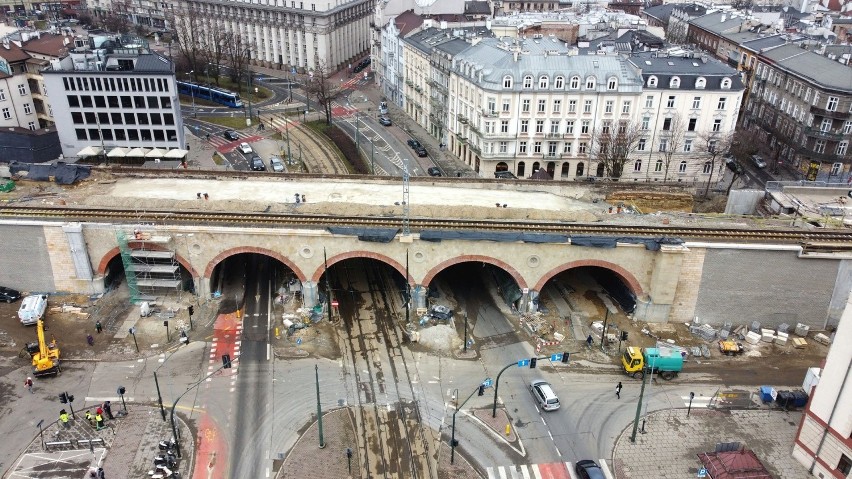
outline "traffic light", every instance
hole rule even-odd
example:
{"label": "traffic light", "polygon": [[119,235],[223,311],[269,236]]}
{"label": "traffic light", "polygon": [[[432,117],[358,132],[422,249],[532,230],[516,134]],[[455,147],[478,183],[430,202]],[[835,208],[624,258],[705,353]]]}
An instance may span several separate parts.
{"label": "traffic light", "polygon": [[532,369],[536,368],[537,358],[531,358],[530,361],[530,368]]}
{"label": "traffic light", "polygon": [[569,358],[570,352],[565,351],[565,352],[562,353],[562,357],[561,362],[563,363],[567,363],[569,362]]}
{"label": "traffic light", "polygon": [[61,394],[60,392],[59,398],[60,402],[64,404],[68,403],[68,396],[66,392],[62,392]]}
{"label": "traffic light", "polygon": [[479,385],[478,394],[478,396],[483,396],[484,394],[484,390],[485,388],[483,384]]}
{"label": "traffic light", "polygon": [[74,396],[72,395],[67,395],[68,402],[73,403],[74,399]]}
{"label": "traffic light", "polygon": [[223,368],[226,369],[231,368],[231,359],[229,354],[223,354],[222,357]]}
{"label": "traffic light", "polygon": [[627,341],[628,337],[628,332],[626,331],[622,331],[621,334],[621,341]]}
{"label": "traffic light", "polygon": [[117,391],[120,396],[122,396],[124,395],[126,391],[125,387],[121,386],[118,387]]}
{"label": "traffic light", "polygon": [[189,307],[188,305],[188,312],[189,316],[192,316],[194,313],[194,308],[191,304]]}

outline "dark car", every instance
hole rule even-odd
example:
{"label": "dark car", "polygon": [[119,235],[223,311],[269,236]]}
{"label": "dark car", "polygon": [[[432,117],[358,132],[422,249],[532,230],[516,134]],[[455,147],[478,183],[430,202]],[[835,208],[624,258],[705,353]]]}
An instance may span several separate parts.
{"label": "dark car", "polygon": [[266,171],[266,167],[262,159],[258,156],[253,156],[250,161],[250,165],[252,170],[255,171]]}
{"label": "dark car", "polygon": [[237,132],[232,130],[228,130],[223,133],[224,138],[228,140],[233,141],[239,140],[240,137],[238,136]]}
{"label": "dark car", "polygon": [[392,123],[391,119],[385,116],[381,116],[380,118],[379,116],[379,123],[382,125],[386,126],[390,126],[393,124]]}
{"label": "dark car", "polygon": [[429,312],[430,317],[443,321],[447,321],[451,319],[453,315],[453,311],[446,306],[442,305],[433,305]]}
{"label": "dark car", "polygon": [[496,171],[494,174],[495,178],[502,179],[517,179],[517,177],[512,173],[508,171]]}
{"label": "dark car", "polygon": [[442,176],[442,174],[441,170],[437,167],[429,167],[427,171],[429,175],[434,177],[438,177]]}
{"label": "dark car", "polygon": [[605,479],[605,477],[602,470],[598,464],[591,460],[581,460],[576,463],[575,470],[581,479]]}
{"label": "dark car", "polygon": [[422,145],[415,139],[409,139],[407,142],[408,146],[415,150],[422,147]]}
{"label": "dark car", "polygon": [[22,297],[19,291],[13,289],[0,286],[0,301],[4,301],[8,303],[16,301]]}
{"label": "dark car", "polygon": [[357,73],[363,70],[370,65],[371,61],[371,58],[367,58],[358,63],[354,68],[354,72]]}
{"label": "dark car", "polygon": [[418,157],[424,157],[428,156],[428,152],[427,151],[424,147],[420,146],[420,147],[415,149],[416,153],[417,153]]}

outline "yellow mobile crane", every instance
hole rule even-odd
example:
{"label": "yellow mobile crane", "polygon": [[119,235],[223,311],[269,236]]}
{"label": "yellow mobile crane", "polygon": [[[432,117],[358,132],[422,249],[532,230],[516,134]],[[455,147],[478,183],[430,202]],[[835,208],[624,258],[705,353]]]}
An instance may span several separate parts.
{"label": "yellow mobile crane", "polygon": [[39,320],[37,324],[38,343],[27,343],[27,349],[30,353],[32,358],[33,372],[34,376],[58,375],[61,371],[60,362],[60,351],[54,339],[48,344],[45,339],[44,334],[44,327],[43,320]]}

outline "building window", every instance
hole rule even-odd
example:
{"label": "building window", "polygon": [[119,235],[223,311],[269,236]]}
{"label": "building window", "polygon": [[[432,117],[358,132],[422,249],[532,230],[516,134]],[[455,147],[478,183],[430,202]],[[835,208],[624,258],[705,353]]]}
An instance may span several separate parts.
{"label": "building window", "polygon": [[583,155],[587,153],[587,143],[585,142],[579,142],[578,147],[578,154]]}
{"label": "building window", "polygon": [[560,124],[560,120],[556,119],[555,120],[551,120],[551,126],[550,133],[554,135],[558,135],[559,133]]}
{"label": "building window", "polygon": [[842,169],[842,163],[836,162],[837,163],[833,163],[830,171],[830,175],[834,176],[839,175]]}
{"label": "building window", "polygon": [[676,76],[671,78],[670,83],[670,88],[675,89],[679,88],[680,84],[680,78]]}
{"label": "building window", "polygon": [[536,154],[541,154],[542,148],[542,142],[540,141],[535,141],[534,144],[534,148],[533,153]]}
{"label": "building window", "polygon": [[687,130],[690,131],[695,131],[697,124],[697,118],[690,118],[688,121],[688,126]]}
{"label": "building window", "polygon": [[486,134],[493,134],[494,132],[494,126],[493,122],[484,122],[484,129]]}
{"label": "building window", "polygon": [[5,91],[4,89],[0,89],[0,101],[5,101],[6,99]]}
{"label": "building window", "polygon": [[832,119],[828,118],[824,118],[821,123],[820,127],[820,131],[823,132],[829,132],[831,128],[832,124]]}
{"label": "building window", "polygon": [[710,174],[712,167],[711,162],[708,161],[703,164],[702,174]]}
{"label": "building window", "polygon": [[661,152],[666,152],[668,147],[668,139],[664,138],[660,139],[658,151]]}
{"label": "building window", "polygon": [[592,107],[592,100],[585,100],[584,103],[583,113],[591,113]]}
{"label": "building window", "polygon": [[503,154],[507,153],[508,143],[505,141],[500,141],[498,149],[499,148],[498,152]]}
{"label": "building window", "polygon": [[665,131],[667,131],[671,130],[672,124],[673,119],[670,117],[666,117],[668,118],[664,118],[663,128],[661,128]]}
{"label": "building window", "polygon": [[509,112],[510,112],[511,105],[510,100],[503,100],[502,107],[502,112],[506,113]]}
{"label": "building window", "polygon": [[726,107],[726,97],[722,97],[718,99],[717,109],[720,110],[724,110]]}
{"label": "building window", "polygon": [[638,140],[637,146],[637,150],[640,151],[645,151],[646,147],[647,140],[644,138],[642,138]]}
{"label": "building window", "polygon": [[509,125],[509,120],[501,120],[501,133],[508,133]]}
{"label": "building window", "polygon": [[566,120],[566,134],[573,134],[574,126],[574,121],[572,120]]}
{"label": "building window", "polygon": [[848,477],[852,471],[852,461],[849,457],[842,453],[837,467],[838,471],[845,476]]}
{"label": "building window", "polygon": [[814,152],[820,154],[824,153],[826,144],[825,140],[816,140],[814,146]]}
{"label": "building window", "polygon": [[34,121],[30,121],[29,123],[28,121],[28,127],[30,130],[35,131],[36,129],[36,124]]}
{"label": "building window", "polygon": [[676,97],[674,95],[670,95],[667,100],[666,108],[674,108],[675,104]]}
{"label": "building window", "polygon": [[852,133],[852,120],[848,120],[844,122],[843,130],[843,134],[848,134]]}
{"label": "building window", "polygon": [[560,76],[555,77],[554,87],[555,89],[560,90],[564,88],[564,77]]}
{"label": "building window", "polygon": [[546,89],[548,88],[549,80],[547,76],[541,76],[539,80],[539,86],[538,84],[539,89]]}
{"label": "building window", "polygon": [[531,100],[529,99],[526,99],[522,100],[522,112],[527,113],[531,112],[530,111],[530,106]]}
{"label": "building window", "polygon": [[654,102],[654,96],[650,95],[648,95],[647,97],[646,95],[645,108],[653,108]]}
{"label": "building window", "polygon": [[544,120],[536,120],[535,134],[536,133],[543,133],[544,129]]}
{"label": "building window", "polygon": [[658,159],[655,163],[655,172],[661,172],[663,169],[663,161],[662,159]]}
{"label": "building window", "polygon": [[564,142],[563,153],[567,154],[571,154],[572,152],[572,147],[573,143],[569,141],[569,142]]}
{"label": "building window", "polygon": [[23,105],[23,109],[25,114],[28,115],[32,114],[32,108],[30,103],[24,103]]}
{"label": "building window", "polygon": [[625,114],[629,114],[631,109],[631,101],[624,101],[622,104],[622,113]]}
{"label": "building window", "polygon": [[826,110],[829,111],[836,111],[838,106],[839,101],[838,97],[829,96],[827,100]]}
{"label": "building window", "polygon": [[581,134],[587,134],[589,133],[590,125],[590,121],[588,120],[582,120],[581,127]]}
{"label": "building window", "polygon": [[596,81],[595,77],[587,77],[585,86],[586,90],[594,90],[596,86]]}
{"label": "building window", "polygon": [[836,149],[836,154],[840,156],[841,155],[845,155],[848,149],[848,146],[849,142],[844,140],[844,141],[839,142]]}
{"label": "building window", "polygon": [[633,171],[636,172],[641,172],[642,170],[642,161],[643,160],[639,159],[635,161],[633,167],[634,165]]}
{"label": "building window", "polygon": [[696,81],[695,89],[704,89],[706,86],[706,79],[703,77],[699,77]]}
{"label": "building window", "polygon": [[649,128],[650,117],[643,117],[641,123],[641,129],[644,130],[648,130]]}
{"label": "building window", "polygon": [[575,76],[571,78],[570,85],[570,89],[574,90],[579,89],[580,78],[577,76]]}
{"label": "building window", "polygon": [[612,100],[607,100],[605,103],[605,113],[612,113],[614,108],[614,101]]}
{"label": "building window", "polygon": [[690,152],[692,148],[693,140],[691,139],[685,139],[684,142],[683,148],[683,152]]}
{"label": "building window", "polygon": [[3,118],[9,120],[7,119],[11,119],[11,113],[9,108],[3,108],[2,111]]}
{"label": "building window", "polygon": [[528,75],[524,77],[523,84],[523,88],[527,89],[531,89],[532,85],[533,79],[531,75]]}
{"label": "building window", "polygon": [[697,96],[693,98],[692,107],[692,109],[700,109],[701,103],[701,97],[699,96]]}
{"label": "building window", "polygon": [[685,161],[681,161],[678,168],[678,172],[682,174],[685,173],[686,173],[687,166],[687,162]]}
{"label": "building window", "polygon": [[523,141],[519,142],[519,153],[524,154],[528,153],[527,152],[527,143],[526,141]]}
{"label": "building window", "polygon": [[578,163],[576,170],[576,174],[574,174],[578,177],[583,176],[584,172],[584,163]]}
{"label": "building window", "polygon": [[507,75],[503,77],[503,88],[510,89],[513,87],[513,79],[511,76]]}
{"label": "building window", "polygon": [[491,97],[487,99],[487,113],[493,114],[496,113],[496,99],[492,97]]}
{"label": "building window", "polygon": [[607,90],[612,91],[616,90],[617,88],[617,79],[613,77],[609,79],[607,85]]}
{"label": "building window", "polygon": [[523,133],[528,133],[529,120],[521,120],[520,127],[520,132]]}
{"label": "building window", "polygon": [[545,99],[541,99],[539,100],[538,101],[537,108],[537,112],[540,113],[544,113],[546,110],[546,101]]}
{"label": "building window", "polygon": [[21,96],[26,96],[27,92],[26,85],[22,84],[18,85],[18,90]]}
{"label": "building window", "polygon": [[653,88],[657,86],[658,81],[656,76],[650,76],[648,79],[648,87]]}
{"label": "building window", "polygon": [[722,120],[720,119],[715,119],[713,122],[712,127],[712,131],[714,132],[718,132],[721,130],[721,126]]}
{"label": "building window", "polygon": [[569,100],[568,105],[568,113],[576,113],[577,101],[578,100]]}

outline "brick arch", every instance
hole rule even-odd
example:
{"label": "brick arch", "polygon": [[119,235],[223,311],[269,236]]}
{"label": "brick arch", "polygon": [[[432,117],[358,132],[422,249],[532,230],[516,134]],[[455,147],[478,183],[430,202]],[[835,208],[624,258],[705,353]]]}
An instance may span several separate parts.
{"label": "brick arch", "polygon": [[[406,277],[406,268],[399,262],[387,256],[369,251],[351,251],[335,255],[327,259],[328,266],[338,263],[347,259],[358,258],[368,258],[380,261],[395,269],[401,276]],[[314,273],[311,280],[318,283],[325,270],[325,264],[323,264]],[[411,285],[415,284],[409,273],[408,281]]]}
{"label": "brick arch", "polygon": [[213,270],[217,265],[227,258],[236,254],[249,253],[259,254],[273,258],[279,261],[291,269],[300,281],[304,281],[306,277],[299,267],[292,261],[288,258],[275,251],[263,248],[251,246],[240,246],[242,247],[231,248],[220,253],[215,257],[209,261],[205,269],[204,278],[210,278]]}
{"label": "brick arch", "polygon": [[[105,274],[107,266],[111,260],[120,254],[120,248],[116,246],[104,254],[97,267],[97,273],[101,275]],[[170,251],[169,249],[157,244],[145,243],[139,243],[130,241],[127,246],[131,249],[143,249],[159,251]],[[192,277],[196,277],[197,273],[191,264],[185,260],[182,256],[175,254],[176,261],[189,272]]]}
{"label": "brick arch", "polygon": [[607,261],[592,259],[587,259],[570,262],[552,269],[543,276],[535,286],[535,291],[540,291],[548,281],[559,273],[572,269],[582,267],[598,267],[610,270],[621,278],[638,298],[644,295],[642,288],[640,284],[633,274],[621,266]]}
{"label": "brick arch", "polygon": [[421,284],[427,287],[437,274],[449,267],[458,264],[466,262],[477,262],[486,263],[501,268],[512,276],[515,280],[519,288],[523,289],[527,287],[525,280],[517,270],[506,262],[491,257],[479,255],[461,255],[447,260],[430,269],[424,277]]}

